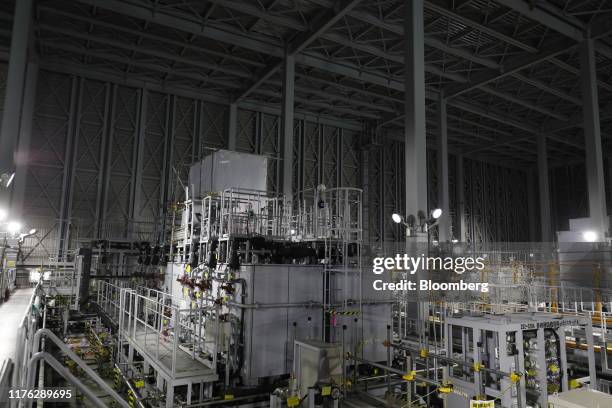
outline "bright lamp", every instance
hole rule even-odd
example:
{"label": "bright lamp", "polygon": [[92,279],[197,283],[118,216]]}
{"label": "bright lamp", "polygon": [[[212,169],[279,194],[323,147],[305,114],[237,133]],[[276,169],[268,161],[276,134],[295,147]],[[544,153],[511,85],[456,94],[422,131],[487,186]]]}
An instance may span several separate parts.
{"label": "bright lamp", "polygon": [[12,221],[7,224],[7,228],[9,233],[18,233],[21,229],[21,224],[15,221]]}
{"label": "bright lamp", "polygon": [[431,217],[435,219],[438,219],[442,214],[442,210],[440,208],[436,208],[431,211]]}
{"label": "bright lamp", "polygon": [[583,239],[587,242],[595,242],[597,239],[597,233],[594,231],[587,231],[583,232]]}

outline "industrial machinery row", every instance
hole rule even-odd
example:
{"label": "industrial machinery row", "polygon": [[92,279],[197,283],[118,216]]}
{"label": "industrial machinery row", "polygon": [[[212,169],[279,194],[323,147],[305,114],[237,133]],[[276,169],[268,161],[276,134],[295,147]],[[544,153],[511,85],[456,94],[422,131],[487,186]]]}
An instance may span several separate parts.
{"label": "industrial machinery row", "polygon": [[[287,197],[267,190],[269,161],[266,157],[218,150],[191,167],[184,199],[169,206],[165,233],[147,242],[125,239],[83,241],[72,259],[72,270],[40,275],[32,306],[22,325],[24,360],[14,364],[13,384],[23,386],[69,386],[75,388],[85,406],[166,407],[238,406],[245,407],[495,407],[544,408],[550,406],[587,406],[575,401],[610,401],[607,391],[610,372],[606,305],[612,305],[604,287],[587,299],[583,289],[567,289],[536,273],[526,251],[499,252],[488,260],[490,293],[455,297],[445,294],[415,299],[415,294],[373,290],[372,258],[400,250],[363,242],[362,190],[352,188],[322,186]],[[428,252],[454,253],[462,247],[434,247],[431,239],[424,244]],[[404,279],[403,271],[390,271],[386,279]],[[461,279],[479,281],[483,276],[465,274]],[[568,399],[579,405],[564,405]]]}

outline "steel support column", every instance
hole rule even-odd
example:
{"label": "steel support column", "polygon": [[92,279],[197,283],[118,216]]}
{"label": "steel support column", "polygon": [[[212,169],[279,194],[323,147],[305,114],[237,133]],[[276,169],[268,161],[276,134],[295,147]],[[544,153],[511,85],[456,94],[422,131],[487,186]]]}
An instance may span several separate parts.
{"label": "steel support column", "polygon": [[282,110],[281,114],[282,126],[281,142],[282,144],[282,183],[281,190],[289,200],[293,197],[293,161],[294,116],[295,78],[295,59],[292,55],[286,54],[283,66],[283,87]]}
{"label": "steel support column", "polygon": [[79,79],[75,76],[72,76],[71,92],[70,97],[70,108],[68,117],[64,158],[64,168],[61,193],[60,210],[60,243],[59,250],[61,255],[60,259],[65,260],[70,247],[69,243],[71,238],[70,233],[73,226],[72,211],[72,204],[74,192],[76,157],[79,138],[79,125],[81,118],[81,112],[84,78]]}
{"label": "steel support column", "polygon": [[23,100],[20,126],[18,147],[14,157],[15,165],[15,175],[11,205],[11,213],[14,218],[18,219],[22,219],[28,165],[30,158],[29,154],[35,101],[39,67],[37,62],[29,62],[27,66],[25,86]]}
{"label": "steel support column", "polygon": [[232,103],[229,105],[228,122],[228,150],[236,150],[237,131],[238,115],[238,110],[237,103]]}
{"label": "steel support column", "polygon": [[427,212],[427,178],[426,155],[426,126],[425,107],[426,103],[424,65],[424,33],[423,0],[407,0],[404,5],[405,13],[405,79],[405,127],[404,131],[405,145],[405,174],[406,216],[413,215],[417,216],[419,211]]}
{"label": "steel support column", "polygon": [[593,229],[598,233],[598,240],[603,241],[604,235],[608,228],[603,163],[598,97],[594,40],[588,38],[580,45],[581,83],[583,106],[583,123],[585,143],[586,168],[589,204],[589,214]]}
{"label": "steel support column", "polygon": [[537,230],[538,219],[537,214],[538,210],[535,198],[538,193],[536,188],[535,177],[536,170],[533,168],[529,168],[527,171],[527,195],[528,203],[529,240],[536,243],[538,235]]}
{"label": "steel support column", "polygon": [[541,237],[541,242],[549,242],[552,240],[551,221],[549,178],[548,175],[548,163],[547,150],[546,135],[540,134],[537,138],[537,163],[538,177],[539,193],[540,215]]}
{"label": "steel support column", "polygon": [[144,148],[147,123],[147,110],[148,92],[146,89],[142,89],[139,96],[137,124],[137,128],[135,131],[133,149],[131,183],[129,215],[130,218],[128,231],[129,237],[134,238],[136,233],[137,223],[141,221],[142,199],[142,184],[143,162]]}
{"label": "steel support column", "polygon": [[466,242],[466,234],[467,230],[465,212],[465,195],[464,186],[465,182],[464,175],[464,160],[463,155],[459,154],[456,157],[456,180],[455,184],[457,201],[457,215],[458,219],[457,224],[459,230],[455,234],[455,238],[462,242]]}
{"label": "steel support column", "polygon": [[[15,2],[15,8],[8,68],[2,122],[0,130],[0,175],[11,175],[15,170],[15,162],[14,155],[18,145],[20,117],[24,92],[24,83],[26,72],[29,38],[32,19],[32,0],[21,0]],[[0,208],[8,209],[10,201],[10,189],[0,188]]]}
{"label": "steel support column", "polygon": [[438,226],[438,238],[439,242],[447,242],[452,238],[449,197],[449,180],[448,157],[448,140],[447,117],[447,104],[441,93],[438,103],[438,140],[437,163],[438,167],[437,171],[438,187],[438,205],[442,210],[442,214]]}

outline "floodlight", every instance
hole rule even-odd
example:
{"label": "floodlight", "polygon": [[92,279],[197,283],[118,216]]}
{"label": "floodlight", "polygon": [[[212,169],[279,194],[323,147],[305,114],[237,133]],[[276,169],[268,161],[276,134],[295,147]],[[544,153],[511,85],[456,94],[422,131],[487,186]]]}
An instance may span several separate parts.
{"label": "floodlight", "polygon": [[403,221],[403,217],[399,214],[395,213],[393,215],[392,213],[392,218],[393,222],[398,224],[402,222]]}
{"label": "floodlight", "polygon": [[587,231],[583,232],[583,239],[587,242],[594,242],[598,239],[597,234],[595,231]]}
{"label": "floodlight", "polygon": [[17,233],[21,230],[21,226],[19,222],[13,221],[12,221],[7,224],[7,228],[9,233]]}
{"label": "floodlight", "polygon": [[14,172],[10,173],[3,173],[0,177],[0,185],[6,188],[10,187],[13,181],[15,176]]}

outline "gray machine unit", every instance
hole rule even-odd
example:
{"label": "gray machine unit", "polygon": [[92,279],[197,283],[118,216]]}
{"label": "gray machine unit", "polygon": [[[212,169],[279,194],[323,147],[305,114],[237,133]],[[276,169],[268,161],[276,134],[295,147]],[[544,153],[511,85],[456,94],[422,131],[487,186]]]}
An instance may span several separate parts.
{"label": "gray machine unit", "polygon": [[[392,291],[377,291],[373,289],[373,281],[379,279],[390,282],[390,274],[387,270],[381,275],[376,275],[366,269],[360,274],[358,269],[349,269],[345,288],[345,276],[343,272],[333,274],[331,279],[332,285],[331,289],[336,297],[335,303],[341,303],[345,298],[351,301],[347,310],[361,313],[354,315],[350,314],[336,316],[332,337],[332,341],[342,342],[342,326],[346,324],[347,330],[344,334],[345,342],[353,353],[355,345],[352,338],[357,335],[358,342],[356,351],[358,355],[367,360],[374,361],[384,361],[387,357],[387,349],[384,344],[387,338],[387,326],[392,324],[392,307],[394,300],[394,295]],[[355,319],[357,319],[358,328],[356,334],[354,329]],[[359,299],[362,299],[360,311]]]}
{"label": "gray machine unit", "polygon": [[[445,345],[450,357],[471,364],[478,363],[488,368],[492,368],[504,373],[522,373],[517,385],[513,385],[509,376],[459,365],[445,367],[445,378],[449,379],[457,389],[471,397],[486,395],[500,400],[500,404],[503,408],[538,406],[546,408],[549,394],[568,391],[569,387],[566,350],[566,329],[584,325],[586,332],[585,339],[589,349],[593,350],[593,339],[591,323],[588,319],[577,316],[568,316],[539,313],[519,313],[517,314],[468,316],[447,318],[445,324]],[[447,407],[465,407],[465,398],[457,394],[448,394],[447,399]],[[595,361],[592,350],[588,360],[588,368],[591,384],[595,384]]]}
{"label": "gray machine unit", "polygon": [[225,150],[218,150],[207,156],[199,162],[192,165],[189,172],[189,189],[191,197],[203,197],[209,192],[220,192],[229,188],[267,191],[268,158],[264,156]]}
{"label": "gray machine unit", "polygon": [[235,274],[235,280],[241,280],[243,285],[237,285],[236,293],[232,297],[233,304],[244,302],[244,307],[228,305],[228,311],[240,318],[244,326],[244,348],[242,374],[244,381],[254,383],[259,378],[290,374],[293,363],[293,344],[294,340],[320,339],[322,331],[322,310],[320,306],[322,301],[323,267],[318,265],[265,264],[267,265],[242,265],[239,272]]}
{"label": "gray machine unit", "polygon": [[342,384],[342,345],[335,343],[325,343],[318,341],[296,341],[294,345],[294,361],[293,370],[299,391],[299,395],[308,395],[308,389],[314,386],[318,383],[337,384]]}

